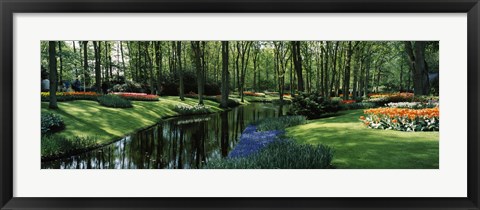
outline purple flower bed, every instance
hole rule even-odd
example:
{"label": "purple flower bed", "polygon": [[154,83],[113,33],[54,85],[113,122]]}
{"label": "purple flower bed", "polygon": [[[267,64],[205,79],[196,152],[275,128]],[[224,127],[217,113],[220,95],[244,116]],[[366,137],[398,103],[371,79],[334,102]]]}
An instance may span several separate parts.
{"label": "purple flower bed", "polygon": [[228,158],[239,158],[248,156],[258,151],[274,141],[277,136],[284,133],[284,131],[278,130],[258,132],[256,126],[250,124],[243,132],[238,143],[234,149],[229,153]]}

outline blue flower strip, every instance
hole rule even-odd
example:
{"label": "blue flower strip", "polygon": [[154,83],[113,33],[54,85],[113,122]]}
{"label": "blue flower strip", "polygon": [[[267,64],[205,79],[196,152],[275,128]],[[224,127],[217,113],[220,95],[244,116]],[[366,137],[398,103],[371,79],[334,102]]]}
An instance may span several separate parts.
{"label": "blue flower strip", "polygon": [[277,136],[284,133],[285,131],[277,130],[258,132],[256,126],[250,124],[244,131],[240,137],[240,139],[236,146],[229,154],[228,158],[238,158],[245,157],[257,152],[271,143],[275,140]]}

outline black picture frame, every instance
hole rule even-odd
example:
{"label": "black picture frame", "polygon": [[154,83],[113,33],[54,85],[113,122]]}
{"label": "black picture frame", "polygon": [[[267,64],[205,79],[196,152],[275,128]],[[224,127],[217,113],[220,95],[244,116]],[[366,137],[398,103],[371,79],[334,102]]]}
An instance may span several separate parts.
{"label": "black picture frame", "polygon": [[[1,14],[1,39],[0,45],[2,56],[0,56],[1,71],[0,96],[1,105],[0,148],[1,161],[0,168],[0,186],[1,190],[0,203],[1,209],[167,209],[354,209],[479,209],[479,148],[478,139],[480,130],[478,122],[479,116],[479,51],[479,20],[480,6],[477,0],[363,0],[237,0],[123,0],[69,0],[0,0]],[[204,12],[223,13],[255,13],[259,12],[274,13],[282,12],[315,13],[422,13],[468,13],[468,19],[468,165],[468,196],[464,198],[309,198],[23,198],[12,197],[14,180],[13,173],[13,112],[15,108],[13,102],[13,14],[18,13],[121,13],[200,13]]]}

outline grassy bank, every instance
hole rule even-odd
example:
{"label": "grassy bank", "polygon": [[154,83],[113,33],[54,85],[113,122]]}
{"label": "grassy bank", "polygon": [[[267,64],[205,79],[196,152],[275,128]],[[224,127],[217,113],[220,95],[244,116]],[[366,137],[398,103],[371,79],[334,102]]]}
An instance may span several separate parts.
{"label": "grassy bank", "polygon": [[406,132],[387,130],[379,130],[366,128],[358,119],[363,114],[363,110],[341,111],[337,116],[314,120],[304,125],[287,128],[287,136],[291,137],[300,143],[313,144],[322,144],[333,147],[335,152],[332,164],[338,168],[356,169],[371,168],[383,169],[432,168],[439,168],[439,132]]}
{"label": "grassy bank", "polygon": [[[177,116],[181,115],[174,110],[174,106],[182,104],[195,105],[199,101],[187,98],[183,102],[177,97],[163,97],[158,101],[153,102],[141,101],[132,101],[133,108],[112,108],[101,106],[98,102],[94,101],[80,100],[58,103],[59,109],[55,110],[48,109],[48,102],[42,102],[41,108],[42,113],[49,112],[57,114],[61,116],[65,123],[66,127],[63,131],[53,134],[55,137],[71,139],[76,136],[85,137],[94,137],[98,144],[107,144],[137,130],[150,126],[158,122],[162,118]],[[204,103],[212,112],[221,111],[223,109],[218,108],[219,104],[205,99]]]}

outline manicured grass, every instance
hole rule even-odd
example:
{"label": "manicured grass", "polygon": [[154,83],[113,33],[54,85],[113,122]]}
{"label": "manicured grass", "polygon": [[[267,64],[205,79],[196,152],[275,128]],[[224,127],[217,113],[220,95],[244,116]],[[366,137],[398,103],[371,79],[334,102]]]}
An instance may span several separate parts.
{"label": "manicured grass", "polygon": [[[59,110],[54,110],[48,109],[48,102],[42,102],[41,107],[41,113],[50,112],[60,115],[64,121],[66,127],[63,131],[53,134],[57,136],[71,139],[76,136],[83,137],[92,137],[96,139],[98,144],[105,144],[111,142],[137,130],[153,125],[158,122],[161,118],[180,115],[174,111],[175,105],[183,103],[191,105],[197,104],[198,100],[187,98],[183,102],[177,97],[161,97],[159,101],[132,101],[133,108],[111,108],[102,106],[96,101],[79,100],[66,102],[58,102]],[[222,109],[218,108],[219,104],[205,99],[204,103],[212,112],[221,111]]]}
{"label": "manicured grass", "polygon": [[439,132],[405,132],[399,131],[370,129],[363,125],[359,118],[363,114],[363,110],[340,111],[336,116],[309,121],[308,124],[287,128],[285,134],[300,143],[315,144],[322,144],[333,147],[335,151],[332,163],[336,168],[353,169],[361,169],[365,168],[374,169],[434,169],[439,168]]}

